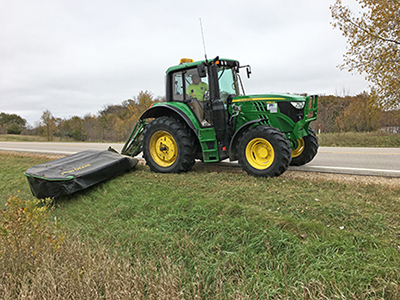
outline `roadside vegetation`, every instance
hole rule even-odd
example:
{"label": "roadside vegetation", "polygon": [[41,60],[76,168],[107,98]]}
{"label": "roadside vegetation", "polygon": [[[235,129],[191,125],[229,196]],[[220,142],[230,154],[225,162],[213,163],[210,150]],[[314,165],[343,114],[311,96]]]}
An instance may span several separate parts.
{"label": "roadside vegetation", "polygon": [[[367,94],[361,94],[357,96],[320,96],[319,101],[318,121],[312,123],[313,129],[318,133],[320,146],[365,147],[400,147],[400,110],[383,110],[372,104]],[[88,115],[82,118],[76,116],[68,120],[63,120],[54,117],[47,111],[43,113],[42,120],[39,126],[35,128],[22,130],[22,134],[6,134],[7,122],[13,123],[6,114],[2,114],[4,121],[0,121],[0,141],[46,141],[69,142],[73,141],[102,142],[124,142],[129,135],[131,130],[142,112],[153,103],[163,101],[162,99],[154,98],[150,92],[144,91],[132,100],[127,100],[119,105],[110,105],[106,107],[97,115]]]}
{"label": "roadside vegetation", "polygon": [[25,135],[7,134],[2,134],[4,135],[0,135],[0,141],[17,142],[43,142],[47,141],[45,137],[34,135]]}
{"label": "roadside vegetation", "polygon": [[400,134],[396,134],[379,131],[373,132],[353,132],[331,133],[323,133],[319,135],[319,145],[325,147],[377,147],[396,148],[400,147]]}
{"label": "roadside vegetation", "polygon": [[[1,276],[0,299],[26,299],[67,297],[84,299],[103,298],[143,299],[387,299],[398,299],[400,295],[400,226],[399,222],[400,202],[399,179],[345,176],[333,177],[321,174],[288,172],[277,178],[267,179],[248,176],[238,168],[231,168],[196,164],[193,171],[185,174],[155,174],[142,164],[132,171],[84,192],[50,202],[39,203],[34,200],[22,172],[31,166],[56,158],[1,154],[1,205],[11,221],[0,220],[1,227],[0,272]],[[40,219],[41,226],[27,225],[37,219],[28,217],[33,208],[38,206],[45,217]],[[30,238],[37,228],[47,228],[43,240]],[[20,231],[3,229],[13,223]],[[18,251],[12,251],[20,239]]]}
{"label": "roadside vegetation", "polygon": [[[50,111],[44,111],[36,127],[26,127],[23,119],[16,115],[0,114],[0,141],[75,141],[98,142],[125,142],[130,133],[141,114],[153,103],[165,101],[165,99],[154,97],[150,91],[142,91],[135,97],[124,101],[120,104],[106,106],[96,114],[88,114],[83,117],[75,116],[69,119],[62,119],[52,115]],[[400,110],[396,109],[388,110],[381,108],[373,102],[370,95],[365,93],[355,96],[336,96],[328,95],[319,97],[318,104],[318,118],[316,122],[311,123],[314,130],[321,133],[322,146],[335,146],[336,140],[323,138],[325,134],[342,137],[342,133],[361,133],[367,135],[353,135],[357,140],[348,139],[349,145],[362,146],[368,146],[371,134],[384,136],[388,138],[372,139],[373,146],[392,147],[398,143],[400,132]],[[20,126],[20,130],[16,132],[12,129],[16,126]],[[387,139],[394,139],[393,143]]]}
{"label": "roadside vegetation", "polygon": [[[385,148],[393,147],[395,148],[400,147],[400,134],[389,133],[381,131],[377,131],[375,132],[353,132],[331,133],[322,133],[318,135],[319,145],[323,147],[387,147]],[[0,141],[19,142],[44,142],[46,141],[45,137],[25,135],[0,135]],[[55,138],[53,141],[58,142],[66,142],[66,140],[60,140]],[[119,142],[123,143],[126,141],[121,141]]]}

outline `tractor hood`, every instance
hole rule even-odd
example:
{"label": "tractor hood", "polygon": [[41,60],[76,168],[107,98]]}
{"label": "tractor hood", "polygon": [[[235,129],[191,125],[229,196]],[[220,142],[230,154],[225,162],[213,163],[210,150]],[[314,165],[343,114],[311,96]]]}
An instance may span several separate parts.
{"label": "tractor hood", "polygon": [[250,95],[234,97],[232,101],[233,103],[237,102],[258,101],[274,101],[272,102],[284,101],[299,102],[306,101],[306,97],[298,95],[288,94],[262,94],[260,95]]}

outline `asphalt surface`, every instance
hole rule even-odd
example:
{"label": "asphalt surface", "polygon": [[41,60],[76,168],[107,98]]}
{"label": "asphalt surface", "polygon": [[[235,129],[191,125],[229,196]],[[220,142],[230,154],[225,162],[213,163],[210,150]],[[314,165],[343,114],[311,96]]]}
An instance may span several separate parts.
{"label": "asphalt surface", "polygon": [[320,147],[317,156],[309,163],[300,167],[290,167],[291,170],[322,172],[358,175],[387,176],[390,177],[400,177],[400,148],[366,148],[344,147]]}
{"label": "asphalt surface", "polygon": [[[400,148],[368,148],[336,147],[320,147],[317,156],[309,163],[300,167],[289,167],[290,170],[345,174],[373,176],[400,177]],[[42,142],[0,142],[0,150],[6,151],[42,153],[68,155],[78,152],[91,149],[94,150],[105,150],[110,146],[120,152],[123,146],[123,143],[62,143],[52,142],[48,143]],[[233,166],[240,166],[235,162],[224,161],[223,164],[229,163]]]}

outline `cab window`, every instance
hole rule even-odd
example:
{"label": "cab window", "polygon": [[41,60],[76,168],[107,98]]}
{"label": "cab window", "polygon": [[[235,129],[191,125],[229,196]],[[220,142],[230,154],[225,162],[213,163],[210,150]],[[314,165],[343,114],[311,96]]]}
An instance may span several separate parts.
{"label": "cab window", "polygon": [[[178,101],[182,101],[189,97],[185,95],[187,87],[191,84],[193,83],[192,78],[193,75],[197,75],[197,68],[193,68],[195,69],[191,69],[174,73],[172,77],[172,85],[173,83],[172,92],[173,100]],[[207,83],[208,85],[208,75],[207,77],[201,78],[201,81]]]}

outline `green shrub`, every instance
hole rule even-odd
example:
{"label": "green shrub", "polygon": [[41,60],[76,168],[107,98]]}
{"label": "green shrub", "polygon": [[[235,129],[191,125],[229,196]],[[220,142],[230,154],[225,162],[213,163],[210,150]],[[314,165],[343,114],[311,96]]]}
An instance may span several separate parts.
{"label": "green shrub", "polygon": [[7,134],[14,134],[18,135],[21,134],[22,130],[21,126],[17,124],[13,124],[7,128]]}

